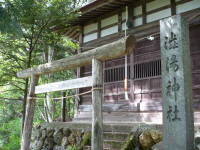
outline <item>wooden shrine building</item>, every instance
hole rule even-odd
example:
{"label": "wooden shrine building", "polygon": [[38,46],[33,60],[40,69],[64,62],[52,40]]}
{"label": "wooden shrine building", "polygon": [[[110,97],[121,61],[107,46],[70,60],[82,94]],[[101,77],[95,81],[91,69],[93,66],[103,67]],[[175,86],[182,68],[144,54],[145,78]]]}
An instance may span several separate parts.
{"label": "wooden shrine building", "polygon": [[[82,15],[77,20],[73,22],[73,27],[65,32],[65,35],[75,40],[79,41],[81,47],[79,53],[107,44],[129,35],[134,35],[136,38],[136,49],[128,57],[127,65],[128,87],[128,100],[125,96],[124,82],[126,69],[125,57],[109,60],[103,63],[104,67],[103,74],[104,72],[103,94],[104,98],[103,102],[104,118],[105,122],[147,122],[162,123],[162,114],[161,71],[159,20],[176,14],[180,14],[186,17],[190,24],[190,46],[192,62],[193,94],[193,103],[195,119],[196,123],[200,121],[199,113],[200,109],[200,63],[198,62],[200,58],[200,0],[95,0],[86,5],[81,8]],[[92,103],[91,94],[80,96],[79,111],[76,115],[74,121],[88,122],[91,118],[91,105]],[[78,68],[77,77],[83,77],[91,75],[91,65]],[[83,88],[78,91],[81,93],[89,90],[91,88]]]}
{"label": "wooden shrine building", "polygon": [[[22,146],[21,150],[29,150],[31,134],[33,124],[34,108],[36,101],[35,94],[72,89],[77,89],[77,93],[81,95],[78,99],[78,110],[74,118],[72,123],[92,123],[92,150],[102,150],[103,146],[103,133],[105,130],[103,124],[126,124],[143,123],[162,124],[163,119],[165,150],[173,149],[177,147],[182,150],[189,150],[193,148],[194,123],[198,123],[200,123],[200,63],[198,62],[200,59],[200,0],[95,0],[80,8],[82,15],[72,22],[70,27],[65,30],[64,34],[70,38],[80,43],[80,48],[77,55],[44,64],[18,72],[18,77],[25,78],[31,77],[31,83],[27,100],[26,113],[22,138]],[[37,85],[40,75],[62,71],[68,69],[77,69],[77,79],[69,80],[41,85]],[[53,30],[59,32],[59,27]],[[173,94],[173,98],[167,96],[171,94]],[[194,122],[192,118],[194,110]],[[175,45],[171,47],[172,41]],[[164,50],[175,50],[170,52]]]}

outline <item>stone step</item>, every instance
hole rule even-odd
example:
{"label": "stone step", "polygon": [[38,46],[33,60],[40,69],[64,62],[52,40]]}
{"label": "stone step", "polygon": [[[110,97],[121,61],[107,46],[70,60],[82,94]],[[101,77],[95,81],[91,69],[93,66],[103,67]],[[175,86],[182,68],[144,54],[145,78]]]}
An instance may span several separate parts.
{"label": "stone step", "polygon": [[123,146],[125,143],[125,141],[115,140],[104,140],[104,147],[109,148],[111,150],[120,150]]}
{"label": "stone step", "polygon": [[103,140],[111,140],[126,141],[127,140],[129,133],[127,132],[104,132],[103,138],[105,139]]}
{"label": "stone step", "polygon": [[[91,150],[91,146],[84,146],[83,150]],[[105,148],[102,150],[111,150],[109,148]]]}

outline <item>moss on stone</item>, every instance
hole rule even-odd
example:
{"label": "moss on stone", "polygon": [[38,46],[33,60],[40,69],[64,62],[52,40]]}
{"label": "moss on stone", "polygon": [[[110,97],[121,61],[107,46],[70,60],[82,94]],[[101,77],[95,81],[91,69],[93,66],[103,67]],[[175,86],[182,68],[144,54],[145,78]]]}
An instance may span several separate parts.
{"label": "moss on stone", "polygon": [[89,132],[85,132],[82,138],[82,140],[80,144],[76,146],[76,150],[82,150],[85,145],[89,145],[91,141],[91,132],[87,131]]}
{"label": "moss on stone", "polygon": [[134,135],[133,134],[129,134],[129,136],[125,143],[121,149],[122,150],[134,150],[136,146],[134,140]]}

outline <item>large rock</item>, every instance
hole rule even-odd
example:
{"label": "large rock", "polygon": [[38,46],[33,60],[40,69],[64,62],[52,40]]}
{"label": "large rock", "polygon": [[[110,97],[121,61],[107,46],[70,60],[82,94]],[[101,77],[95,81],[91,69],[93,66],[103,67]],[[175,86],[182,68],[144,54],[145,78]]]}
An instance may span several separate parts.
{"label": "large rock", "polygon": [[62,146],[66,148],[69,143],[68,141],[68,137],[63,137],[62,139],[61,146]]}
{"label": "large rock", "polygon": [[41,150],[43,146],[44,141],[42,140],[38,140],[40,141],[35,141],[31,146],[31,150]]}
{"label": "large rock", "polygon": [[142,149],[148,149],[150,148],[161,141],[162,141],[162,135],[159,131],[155,130],[146,130],[142,132],[139,137],[139,142]]}
{"label": "large rock", "polygon": [[53,150],[67,150],[62,146],[54,146]]}
{"label": "large rock", "polygon": [[54,146],[54,141],[53,137],[47,137],[44,142],[43,147],[47,148],[48,150],[52,150]]}
{"label": "large rock", "polygon": [[35,129],[34,131],[33,129],[32,140],[33,141],[39,140],[39,139],[42,135],[41,130],[39,129]]}
{"label": "large rock", "polygon": [[53,135],[54,141],[57,145],[61,145],[62,140],[63,136],[62,129],[56,129]]}
{"label": "large rock", "polygon": [[200,137],[195,137],[195,150],[200,150]]}
{"label": "large rock", "polygon": [[54,133],[54,129],[48,128],[47,131],[47,137],[52,137]]}
{"label": "large rock", "polygon": [[71,132],[72,131],[68,128],[64,128],[63,131],[63,135],[67,137],[70,136]]}
{"label": "large rock", "polygon": [[42,140],[46,138],[47,137],[47,133],[46,129],[42,129],[41,134],[40,140],[41,138]]}
{"label": "large rock", "polygon": [[68,137],[68,141],[70,145],[72,145],[76,144],[76,137],[73,133]]}

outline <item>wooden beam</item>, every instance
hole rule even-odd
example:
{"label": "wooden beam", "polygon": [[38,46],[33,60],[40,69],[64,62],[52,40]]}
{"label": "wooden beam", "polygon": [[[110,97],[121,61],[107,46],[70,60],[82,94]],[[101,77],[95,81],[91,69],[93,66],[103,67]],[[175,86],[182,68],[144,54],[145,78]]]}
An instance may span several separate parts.
{"label": "wooden beam", "polygon": [[57,82],[46,84],[38,86],[36,86],[35,93],[38,94],[44,93],[57,91],[61,91],[69,89],[73,89],[80,88],[88,87],[92,86],[92,77],[90,76],[88,77],[79,78],[75,79],[69,80]]}
{"label": "wooden beam", "polygon": [[[83,31],[84,33],[83,29],[84,31],[83,26],[81,26],[80,29],[81,33],[80,31],[79,40],[79,44],[80,48],[77,50],[77,54],[81,53],[82,52],[83,38],[84,34]],[[76,77],[79,78],[81,77],[81,67],[77,67]],[[78,87],[76,90],[76,91],[77,96],[80,92],[80,90]],[[78,109],[79,105],[80,102],[77,102],[77,105],[78,103],[76,110],[77,108],[76,112],[78,112],[79,107]],[[76,97],[80,100],[81,97],[80,96]]]}
{"label": "wooden beam", "polygon": [[103,93],[103,63],[100,61],[94,58],[92,61],[92,71],[93,83],[92,100],[92,107],[93,105],[92,114],[92,150],[103,150],[103,118],[102,111]]}
{"label": "wooden beam", "polygon": [[29,77],[33,75],[38,75],[45,74],[62,71],[62,70],[73,69],[78,67],[83,66],[90,64],[91,64],[92,58],[94,57],[102,61],[104,61],[116,58],[121,57],[132,52],[135,47],[135,38],[132,36],[130,36],[125,39],[126,38],[123,38],[112,43],[107,44],[96,48],[86,52],[78,54],[77,55],[66,58],[60,60],[54,61],[50,63],[43,64],[36,67],[27,69],[19,72],[17,74],[18,77],[25,78]]}
{"label": "wooden beam", "polygon": [[33,125],[33,121],[35,106],[36,101],[35,96],[35,86],[36,86],[38,82],[39,76],[32,76],[30,86],[30,88],[27,100],[26,110],[26,114],[25,118],[23,131],[21,145],[21,150],[29,150],[31,138],[32,129]]}

